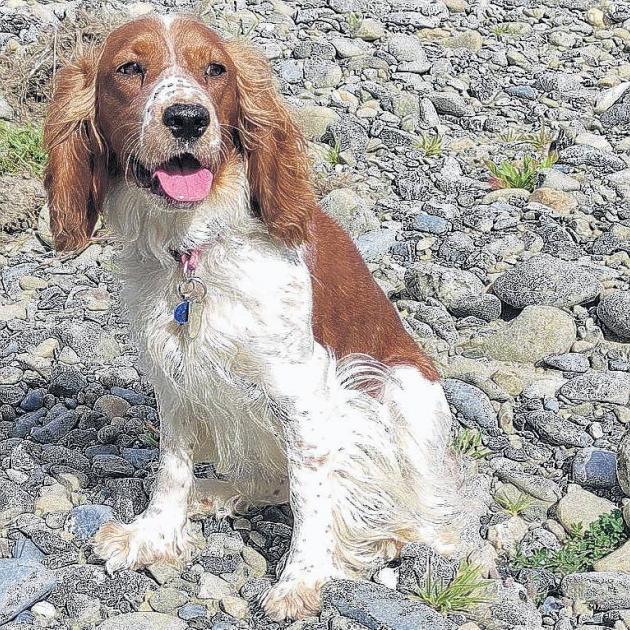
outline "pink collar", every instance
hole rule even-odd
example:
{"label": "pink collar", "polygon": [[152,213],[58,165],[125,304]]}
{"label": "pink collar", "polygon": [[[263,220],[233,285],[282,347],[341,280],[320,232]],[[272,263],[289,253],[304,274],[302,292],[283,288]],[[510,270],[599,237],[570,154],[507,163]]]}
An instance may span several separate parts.
{"label": "pink collar", "polygon": [[196,248],[183,251],[171,250],[171,255],[179,262],[184,274],[194,274],[198,267],[202,255],[204,250],[201,246]]}

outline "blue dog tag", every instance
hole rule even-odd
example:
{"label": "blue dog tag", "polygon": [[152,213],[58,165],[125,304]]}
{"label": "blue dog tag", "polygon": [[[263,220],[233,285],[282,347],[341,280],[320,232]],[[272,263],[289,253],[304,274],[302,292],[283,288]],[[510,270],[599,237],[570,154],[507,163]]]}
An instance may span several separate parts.
{"label": "blue dog tag", "polygon": [[174,319],[179,325],[183,325],[188,323],[190,310],[190,300],[185,300],[178,304],[174,310],[174,314],[173,315]]}

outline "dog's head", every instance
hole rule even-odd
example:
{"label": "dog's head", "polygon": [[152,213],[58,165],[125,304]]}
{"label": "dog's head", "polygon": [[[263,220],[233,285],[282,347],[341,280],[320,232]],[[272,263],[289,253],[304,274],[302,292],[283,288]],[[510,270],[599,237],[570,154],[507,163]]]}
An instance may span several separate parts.
{"label": "dog's head", "polygon": [[308,175],[308,164],[301,136],[274,87],[268,62],[257,50],[236,41],[226,41],[198,21],[182,17],[167,19],[151,17],[135,20],[113,31],[101,45],[59,71],[45,129],[45,142],[50,156],[45,179],[49,197],[52,230],[58,250],[76,249],[88,242],[110,182],[117,180],[139,188],[152,205],[169,211],[188,210],[205,201],[220,181],[227,164],[236,159],[245,160],[252,204],[273,235],[292,245],[304,241],[315,202]]}

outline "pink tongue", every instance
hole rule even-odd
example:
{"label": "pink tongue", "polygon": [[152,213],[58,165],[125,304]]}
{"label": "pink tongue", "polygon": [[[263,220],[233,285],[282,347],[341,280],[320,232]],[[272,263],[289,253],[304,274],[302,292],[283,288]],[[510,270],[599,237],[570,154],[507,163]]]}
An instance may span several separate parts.
{"label": "pink tongue", "polygon": [[206,198],[210,191],[213,179],[211,171],[205,168],[178,168],[174,167],[167,170],[161,168],[156,170],[155,174],[163,191],[167,196],[176,201],[187,202],[195,202],[200,201]]}

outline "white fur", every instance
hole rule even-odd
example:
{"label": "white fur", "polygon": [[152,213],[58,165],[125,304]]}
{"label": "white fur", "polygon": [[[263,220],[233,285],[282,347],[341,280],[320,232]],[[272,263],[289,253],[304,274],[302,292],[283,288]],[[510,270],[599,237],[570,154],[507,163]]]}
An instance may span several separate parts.
{"label": "white fur", "polygon": [[[319,586],[332,577],[360,575],[384,558],[392,557],[405,541],[419,539],[447,551],[446,524],[451,517],[453,489],[444,457],[451,418],[440,385],[428,382],[414,367],[386,368],[369,357],[348,357],[339,363],[313,337],[311,280],[301,252],[278,244],[250,210],[244,164],[234,165],[232,185],[212,192],[208,201],[191,211],[166,212],[164,204],[143,190],[123,184],[116,185],[106,201],[107,222],[125,239],[119,264],[123,274],[125,301],[148,373],[157,391],[161,414],[161,463],[149,509],[130,526],[108,526],[99,534],[97,550],[108,559],[108,567],[139,566],[167,556],[185,553],[188,545],[187,518],[191,501],[223,515],[239,502],[251,505],[286,501],[287,475],[295,524],[290,552],[280,581],[263,599],[268,614],[275,618],[298,617],[317,610]],[[208,287],[200,336],[191,341],[172,319],[181,272],[168,249],[185,250],[201,245],[206,248],[196,273]],[[192,468],[193,460],[212,461],[228,482],[194,482]],[[381,386],[382,396],[373,398],[357,387],[368,381]]]}

